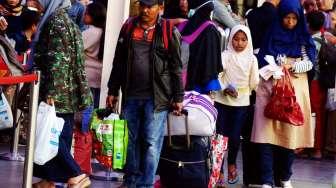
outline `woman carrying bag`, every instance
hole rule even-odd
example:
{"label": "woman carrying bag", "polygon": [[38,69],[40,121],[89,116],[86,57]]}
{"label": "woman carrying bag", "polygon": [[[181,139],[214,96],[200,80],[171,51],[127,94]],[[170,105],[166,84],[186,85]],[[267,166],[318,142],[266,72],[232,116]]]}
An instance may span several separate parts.
{"label": "woman carrying bag", "polygon": [[92,98],[88,84],[84,68],[84,49],[81,34],[77,26],[72,22],[67,13],[67,8],[70,7],[70,0],[39,0],[45,11],[38,28],[33,44],[33,52],[32,56],[36,66],[41,72],[40,100],[45,101],[50,105],[54,105],[56,110],[57,116],[65,120],[64,126],[59,139],[59,146],[58,153],[55,158],[42,165],[34,164],[34,176],[41,178],[41,181],[33,185],[34,188],[55,188],[55,182],[67,183],[69,187],[74,188],[87,187],[91,184],[89,178],[82,172],[70,153],[72,141],[74,118],[74,113],[86,108],[92,104]]}
{"label": "woman carrying bag", "polygon": [[265,37],[265,41],[258,55],[259,69],[269,64],[265,59],[265,55],[270,55],[278,60],[277,65],[290,71],[290,80],[294,89],[296,101],[299,105],[302,111],[303,117],[303,125],[296,125],[265,117],[265,109],[269,102],[272,96],[272,89],[282,73],[278,74],[273,74],[273,78],[266,80],[262,79],[256,92],[257,93],[253,128],[252,130],[251,141],[260,144],[262,180],[263,188],[268,188],[274,186],[274,179],[280,179],[282,187],[287,188],[292,188],[290,180],[292,173],[292,165],[295,157],[294,150],[300,148],[306,148],[313,147],[314,143],[314,134],[311,118],[311,112],[308,83],[308,76],[307,72],[311,70],[316,57],[315,48],[312,38],[308,32],[304,16],[303,10],[300,4],[299,0],[282,0],[279,5],[278,14],[268,33]]}

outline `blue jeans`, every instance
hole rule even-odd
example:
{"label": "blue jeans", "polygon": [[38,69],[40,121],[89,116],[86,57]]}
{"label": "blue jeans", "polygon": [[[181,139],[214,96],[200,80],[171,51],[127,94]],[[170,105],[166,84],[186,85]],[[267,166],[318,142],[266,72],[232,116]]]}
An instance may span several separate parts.
{"label": "blue jeans", "polygon": [[154,103],[152,99],[145,100],[135,99],[130,99],[125,101],[123,109],[123,117],[128,121],[129,137],[129,141],[127,153],[127,159],[125,169],[125,183],[128,188],[152,188],[155,180],[155,176],[158,164],[164,136],[164,124],[167,119],[168,111],[154,112]]}
{"label": "blue jeans", "polygon": [[[228,143],[228,164],[231,165],[236,165],[236,161],[240,145],[240,139],[241,131],[243,126],[246,122],[248,110],[248,106],[238,106],[240,107],[233,106],[229,106],[218,103],[215,103],[215,106],[218,111],[218,115],[216,123],[216,125],[218,133],[228,137],[229,138]],[[224,162],[223,165],[221,166],[224,166]]]}
{"label": "blue jeans", "polygon": [[[295,157],[294,150],[287,149],[282,147],[269,144],[259,144],[259,146],[261,157],[261,170],[262,174],[261,176],[262,184],[274,185],[274,178],[276,180],[286,181],[290,180],[290,178],[292,174],[292,165],[294,161]],[[279,184],[279,182],[275,182],[277,184]]]}

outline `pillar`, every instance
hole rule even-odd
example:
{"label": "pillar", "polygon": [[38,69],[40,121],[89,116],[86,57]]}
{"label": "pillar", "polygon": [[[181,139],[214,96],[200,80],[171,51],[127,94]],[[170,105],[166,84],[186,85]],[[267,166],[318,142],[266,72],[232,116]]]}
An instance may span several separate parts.
{"label": "pillar", "polygon": [[111,72],[113,59],[120,30],[122,25],[124,21],[128,18],[129,14],[130,0],[110,0],[108,2],[107,15],[106,26],[105,43],[103,65],[102,77],[101,86],[100,103],[100,107],[105,107],[107,92],[108,90],[107,85],[109,78]]}

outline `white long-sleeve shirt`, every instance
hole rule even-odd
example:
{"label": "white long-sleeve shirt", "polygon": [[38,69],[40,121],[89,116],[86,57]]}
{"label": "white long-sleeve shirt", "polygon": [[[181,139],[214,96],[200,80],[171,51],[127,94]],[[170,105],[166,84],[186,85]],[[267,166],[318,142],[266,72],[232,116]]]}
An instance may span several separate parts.
{"label": "white long-sleeve shirt", "polygon": [[[256,57],[253,57],[253,60],[247,64],[243,65],[239,65],[239,62],[236,62],[224,53],[222,57],[223,67],[224,71],[220,74],[219,79],[223,90],[227,88],[230,84],[235,86],[238,93],[238,97],[236,98],[232,97],[228,95],[223,95],[223,91],[218,91],[215,97],[215,101],[222,104],[230,106],[250,106],[250,99],[251,91],[256,89],[259,82],[258,62]],[[247,72],[242,70],[242,66],[246,67]]]}

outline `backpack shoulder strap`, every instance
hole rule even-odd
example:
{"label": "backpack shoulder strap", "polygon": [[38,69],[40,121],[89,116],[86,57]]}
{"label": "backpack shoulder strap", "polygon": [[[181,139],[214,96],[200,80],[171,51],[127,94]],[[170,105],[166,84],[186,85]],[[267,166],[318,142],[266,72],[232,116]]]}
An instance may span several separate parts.
{"label": "backpack shoulder strap", "polygon": [[129,17],[125,22],[123,25],[123,26],[121,30],[121,34],[124,35],[129,34],[127,33],[131,32],[131,30],[134,24],[135,17]]}
{"label": "backpack shoulder strap", "polygon": [[181,23],[177,26],[178,31],[181,32],[182,32],[186,25],[187,25],[188,21],[185,21]]}
{"label": "backpack shoulder strap", "polygon": [[189,44],[193,43],[196,38],[209,26],[212,25],[216,26],[215,25],[214,23],[210,21],[207,21],[203,23],[195,32],[190,35],[186,36],[182,36],[183,41],[187,42]]}
{"label": "backpack shoulder strap", "polygon": [[174,26],[173,22],[168,19],[163,19],[162,22],[162,31],[164,44],[164,48],[167,49],[169,48],[169,41],[171,40],[173,33]]}

